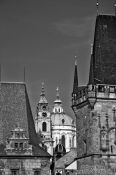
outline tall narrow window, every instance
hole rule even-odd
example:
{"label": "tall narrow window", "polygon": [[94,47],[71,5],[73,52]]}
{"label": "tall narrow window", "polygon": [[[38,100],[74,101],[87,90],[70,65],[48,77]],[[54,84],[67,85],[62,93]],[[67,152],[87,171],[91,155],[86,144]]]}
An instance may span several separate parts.
{"label": "tall narrow window", "polygon": [[46,122],[43,122],[42,127],[42,131],[47,131],[47,126]]}
{"label": "tall narrow window", "polygon": [[64,147],[65,147],[65,137],[66,136],[62,135],[61,142]]}

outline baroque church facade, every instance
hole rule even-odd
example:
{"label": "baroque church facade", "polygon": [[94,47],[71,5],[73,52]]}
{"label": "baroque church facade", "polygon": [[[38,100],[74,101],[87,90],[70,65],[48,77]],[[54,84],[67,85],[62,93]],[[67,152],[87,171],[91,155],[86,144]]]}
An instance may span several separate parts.
{"label": "baroque church facade", "polygon": [[43,145],[45,146],[47,151],[52,155],[53,155],[56,146],[60,143],[65,147],[67,153],[68,152],[69,152],[71,148],[76,147],[76,128],[74,120],[69,116],[65,114],[60,97],[58,87],[56,90],[56,99],[54,102],[52,110],[50,111],[48,102],[46,98],[44,87],[43,83],[39,101],[37,105],[37,114],[35,118],[35,124],[36,132],[41,135]]}

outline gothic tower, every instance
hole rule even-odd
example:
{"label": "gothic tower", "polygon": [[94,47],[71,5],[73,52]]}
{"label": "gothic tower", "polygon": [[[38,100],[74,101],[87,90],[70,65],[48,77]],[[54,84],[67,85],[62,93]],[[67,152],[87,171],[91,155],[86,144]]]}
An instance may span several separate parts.
{"label": "gothic tower", "polygon": [[77,139],[77,164],[78,170],[82,170],[86,172],[83,174],[96,174],[101,172],[101,174],[107,174],[108,172],[112,175],[116,173],[116,168],[115,164],[116,160],[116,115],[116,16],[104,15],[98,15],[96,19],[95,31],[93,47],[93,50],[91,54],[90,72],[89,77],[89,83],[85,86],[79,86],[78,84],[77,69],[77,65],[75,65],[75,69],[74,82],[72,96],[72,108],[74,112],[76,117]]}
{"label": "gothic tower", "polygon": [[47,151],[51,154],[53,154],[52,147],[52,141],[51,126],[52,128],[51,123],[51,118],[48,104],[47,100],[45,96],[44,83],[42,83],[42,88],[40,96],[40,98],[39,102],[37,106],[37,116],[35,118],[35,124],[36,132],[37,132],[40,137],[41,135],[41,140],[44,146],[46,146]]}

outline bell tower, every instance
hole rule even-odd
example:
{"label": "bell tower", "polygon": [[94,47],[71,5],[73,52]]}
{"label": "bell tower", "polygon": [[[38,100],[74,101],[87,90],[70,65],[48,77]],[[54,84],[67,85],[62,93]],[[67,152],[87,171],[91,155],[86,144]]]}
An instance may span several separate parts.
{"label": "bell tower", "polygon": [[44,85],[44,83],[42,83],[42,87],[39,101],[37,105],[36,111],[35,124],[36,131],[39,136],[41,136],[41,140],[43,145],[45,146],[47,151],[51,154],[52,154],[52,135],[51,128],[52,130],[51,125],[51,117],[48,104],[45,94]]}

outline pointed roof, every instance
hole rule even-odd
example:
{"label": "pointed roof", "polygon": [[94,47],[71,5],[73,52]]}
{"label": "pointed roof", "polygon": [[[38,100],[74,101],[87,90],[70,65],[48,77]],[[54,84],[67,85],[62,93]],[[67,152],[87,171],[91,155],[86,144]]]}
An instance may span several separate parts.
{"label": "pointed roof", "polygon": [[73,93],[77,93],[78,87],[78,79],[77,66],[77,59],[75,55],[75,65],[74,78],[73,89]]}
{"label": "pointed roof", "polygon": [[40,97],[39,104],[48,104],[47,100],[45,96],[45,94],[44,83],[42,81],[42,85]]}
{"label": "pointed roof", "polygon": [[[31,109],[28,95],[26,85],[23,83],[6,83],[8,82],[2,83],[1,81],[0,86],[0,96],[1,94],[0,103],[0,145],[2,144],[5,145],[6,141],[10,136],[10,131],[14,129],[14,127],[15,129],[17,124],[21,126],[25,131],[26,137],[30,138],[29,139],[29,143],[33,146],[33,153],[35,155],[45,156],[49,156],[49,154],[45,151],[40,151],[43,149],[39,146],[40,141],[37,136],[35,129],[35,127]],[[34,152],[34,150],[39,150],[38,151],[38,154],[37,151]]]}
{"label": "pointed roof", "polygon": [[89,84],[94,84],[92,83],[99,84],[106,84],[115,85],[116,83],[116,16],[104,15],[98,15],[96,19],[95,31],[93,49],[93,53],[91,56],[90,74],[89,79]]}

